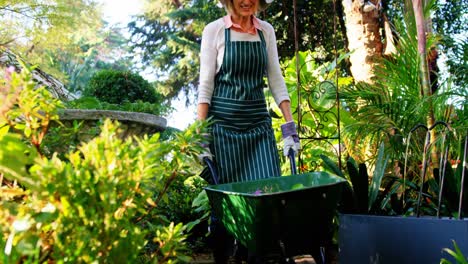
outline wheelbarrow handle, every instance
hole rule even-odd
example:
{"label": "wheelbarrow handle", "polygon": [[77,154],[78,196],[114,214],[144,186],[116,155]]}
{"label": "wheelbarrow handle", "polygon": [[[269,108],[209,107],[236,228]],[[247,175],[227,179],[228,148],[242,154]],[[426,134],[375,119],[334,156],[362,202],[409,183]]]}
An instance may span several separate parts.
{"label": "wheelbarrow handle", "polygon": [[293,149],[289,149],[288,155],[290,162],[291,175],[292,173],[293,175],[297,174],[297,171],[295,159],[295,154]]}
{"label": "wheelbarrow handle", "polygon": [[219,184],[217,171],[215,166],[212,160],[207,157],[204,157],[203,160],[206,164],[207,165],[213,180],[214,184],[217,185]]}

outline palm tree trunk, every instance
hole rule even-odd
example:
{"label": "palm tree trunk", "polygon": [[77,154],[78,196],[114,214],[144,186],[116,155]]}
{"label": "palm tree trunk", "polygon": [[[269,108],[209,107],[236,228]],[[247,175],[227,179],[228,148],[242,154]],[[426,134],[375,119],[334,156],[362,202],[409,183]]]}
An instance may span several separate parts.
{"label": "palm tree trunk", "polygon": [[[350,69],[356,83],[363,82],[370,84],[373,84],[374,70],[382,55],[383,45],[380,32],[379,17],[380,16],[378,8],[368,12],[364,12],[361,1],[357,0],[342,0],[344,11],[346,18],[347,37],[349,42],[348,47],[352,53],[350,56],[351,67]],[[371,0],[370,2],[377,6],[378,0]]]}
{"label": "palm tree trunk", "polygon": [[[426,35],[427,31],[426,26],[426,22],[424,18],[423,9],[423,5],[422,0],[412,0],[415,19],[417,31],[418,47],[418,51],[420,62],[421,91],[423,99],[427,99],[429,104],[429,109],[427,119],[427,127],[432,127],[435,122],[434,113],[431,99],[432,93],[430,80],[429,75],[429,71],[426,51],[427,47]],[[433,166],[437,166],[438,162],[438,156],[435,146],[431,152]],[[435,141],[436,137],[435,128],[431,132],[431,140],[432,146]]]}
{"label": "palm tree trunk", "polygon": [[[349,60],[351,64],[350,70],[356,84],[367,84],[372,85],[375,81],[375,71],[381,60],[383,55],[383,44],[380,32],[379,18],[380,14],[378,8],[365,12],[363,6],[364,0],[342,0],[343,9],[345,14],[346,32],[348,43],[348,50],[351,52]],[[378,146],[375,142],[368,142],[362,145],[359,151],[364,161],[371,157],[373,157]],[[366,0],[376,6],[379,0]],[[373,170],[370,165],[368,168],[369,172]],[[347,148],[352,149],[353,147]]]}

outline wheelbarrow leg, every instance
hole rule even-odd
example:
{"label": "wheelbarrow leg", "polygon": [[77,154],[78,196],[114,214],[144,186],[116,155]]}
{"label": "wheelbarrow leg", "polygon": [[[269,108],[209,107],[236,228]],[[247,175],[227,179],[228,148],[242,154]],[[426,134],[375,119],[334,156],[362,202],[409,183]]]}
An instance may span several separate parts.
{"label": "wheelbarrow leg", "polygon": [[288,256],[287,257],[285,245],[283,241],[281,240],[278,241],[278,242],[281,252],[281,263],[286,264],[294,264],[295,262],[293,258],[294,257]]}
{"label": "wheelbarrow leg", "polygon": [[234,238],[228,234],[222,223],[214,216],[212,214],[211,218],[209,243],[213,251],[213,256],[216,264],[221,264],[228,263],[229,257],[233,255],[233,251],[235,251]]}
{"label": "wheelbarrow leg", "polygon": [[312,251],[312,257],[313,257],[316,264],[326,264],[325,253],[325,248],[323,247],[314,247]]}
{"label": "wheelbarrow leg", "polygon": [[233,254],[234,254],[235,262],[236,263],[243,263],[243,261],[248,261],[248,249],[236,240],[234,240],[235,244],[235,248]]}

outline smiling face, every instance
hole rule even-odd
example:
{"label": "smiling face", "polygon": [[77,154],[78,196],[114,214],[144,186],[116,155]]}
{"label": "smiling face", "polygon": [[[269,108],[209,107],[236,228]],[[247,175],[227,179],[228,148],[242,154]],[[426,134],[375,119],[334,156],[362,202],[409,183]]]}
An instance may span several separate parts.
{"label": "smiling face", "polygon": [[258,10],[260,0],[232,0],[233,6],[232,15],[238,16],[241,17],[249,17],[256,14]]}

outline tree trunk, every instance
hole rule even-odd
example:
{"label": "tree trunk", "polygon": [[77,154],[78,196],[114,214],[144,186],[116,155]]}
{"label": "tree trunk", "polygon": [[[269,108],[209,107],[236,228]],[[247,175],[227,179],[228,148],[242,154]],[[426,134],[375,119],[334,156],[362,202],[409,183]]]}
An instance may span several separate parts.
{"label": "tree trunk", "polygon": [[380,31],[378,6],[377,2],[380,0],[373,0],[369,1],[377,7],[373,10],[366,12],[363,9],[362,2],[359,0],[343,0],[342,2],[346,19],[347,37],[349,42],[348,47],[352,54],[350,55],[351,69],[350,69],[356,83],[363,82],[373,84],[374,70],[383,53],[383,45]]}
{"label": "tree trunk", "polygon": [[[431,88],[429,74],[428,57],[426,52],[427,48],[427,42],[426,38],[427,32],[427,20],[425,20],[423,12],[423,4],[422,0],[412,0],[413,8],[415,19],[417,32],[418,48],[418,52],[420,60],[420,73],[422,97],[428,99],[429,109],[427,119],[427,127],[430,128],[435,124],[435,120],[431,96],[432,96],[432,90]],[[434,146],[431,151],[432,161],[434,167],[438,167],[438,155],[437,150]],[[436,139],[436,133],[434,128],[430,133],[431,135],[431,144],[434,144]]]}

